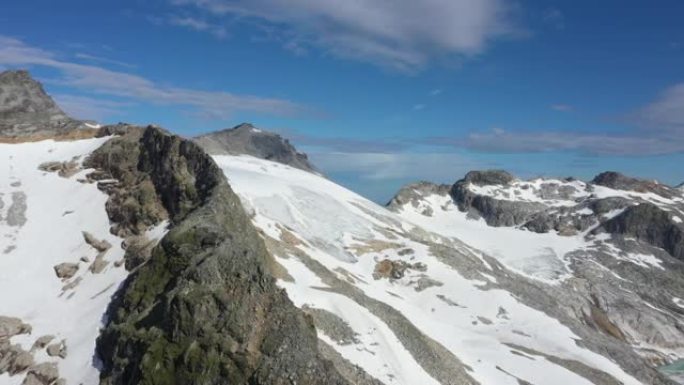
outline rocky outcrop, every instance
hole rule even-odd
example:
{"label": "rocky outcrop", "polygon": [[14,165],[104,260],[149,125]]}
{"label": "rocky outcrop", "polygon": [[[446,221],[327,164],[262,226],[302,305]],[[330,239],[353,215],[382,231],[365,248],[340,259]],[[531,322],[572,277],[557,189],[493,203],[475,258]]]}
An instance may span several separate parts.
{"label": "rocky outcrop", "polygon": [[611,171],[607,171],[596,176],[591,182],[593,184],[607,187],[619,190],[633,191],[643,193],[651,192],[667,198],[672,198],[674,195],[670,187],[658,183],[653,181],[648,181],[626,176],[620,173]]}
{"label": "rocky outcrop", "polygon": [[462,179],[456,182],[451,188],[450,193],[459,210],[470,213],[473,217],[481,217],[491,226],[513,226],[523,224],[533,215],[545,209],[544,205],[538,203],[495,199],[489,196],[476,194],[468,187],[472,184],[478,186],[507,185],[513,181],[514,177],[505,171],[495,170],[488,171],[471,171]]}
{"label": "rocky outcrop", "polygon": [[[410,204],[417,208],[422,198],[434,194],[442,196],[446,196],[449,192],[451,186],[443,184],[440,185],[424,181],[421,182],[409,184],[401,188],[400,191],[385,205],[391,210],[397,210],[406,204]],[[432,214],[430,207],[422,213],[427,216],[431,216]]]}
{"label": "rocky outcrop", "polygon": [[646,203],[641,204],[627,208],[624,212],[609,220],[602,224],[595,232],[603,231],[614,234],[635,238],[650,245],[664,249],[671,255],[679,260],[684,261],[684,227],[674,221],[671,214],[652,204]]}
{"label": "rocky outcrop", "polygon": [[18,71],[5,71],[0,74],[0,137],[60,136],[65,135],[74,130],[84,127],[83,123],[69,117],[61,110],[44,90],[41,84],[33,79],[27,71],[20,70]]}
{"label": "rocky outcrop", "polygon": [[[169,232],[152,251],[150,259],[131,274],[113,301],[108,312],[109,321],[97,341],[97,352],[103,363],[102,384],[176,383],[193,384],[343,384],[347,383],[318,352],[316,334],[312,320],[295,307],[267,272],[267,264],[271,257],[219,168],[198,146],[155,127],[147,128],[110,141],[104,150],[120,162],[102,163],[101,154],[94,154],[92,164],[104,165],[106,172],[124,179],[122,185],[138,186],[146,182],[150,199],[156,200],[171,223]],[[129,211],[128,222],[114,230],[139,229],[138,223],[155,224],[160,218],[151,218],[143,211]],[[122,191],[112,190],[110,197],[120,204]],[[108,204],[110,217],[121,212]],[[134,200],[139,197],[128,195],[126,199]],[[141,208],[139,200],[131,204]]]}
{"label": "rocky outcrop", "polygon": [[277,134],[260,130],[248,123],[244,123],[232,128],[196,137],[194,141],[208,153],[214,155],[230,154],[235,155],[250,155],[259,158],[273,161],[311,172],[317,172],[314,166],[310,163],[306,154],[298,152],[294,146],[286,139]]}

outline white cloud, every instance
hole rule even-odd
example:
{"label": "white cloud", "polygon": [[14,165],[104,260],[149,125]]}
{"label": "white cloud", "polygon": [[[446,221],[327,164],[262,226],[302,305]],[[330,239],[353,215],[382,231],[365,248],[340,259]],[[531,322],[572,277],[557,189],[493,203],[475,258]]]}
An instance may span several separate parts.
{"label": "white cloud", "polygon": [[246,95],[238,95],[221,91],[207,91],[162,85],[140,76],[111,70],[102,67],[80,64],[61,60],[51,52],[27,45],[19,40],[0,35],[0,66],[15,67],[40,66],[48,67],[59,71],[60,77],[53,81],[63,85],[93,93],[124,98],[129,100],[161,105],[175,105],[193,108],[200,114],[220,119],[227,119],[236,111],[246,111],[285,116],[289,116],[306,112],[304,107],[287,100]]}
{"label": "white cloud", "polygon": [[431,95],[429,96],[437,96],[441,94],[442,92],[442,90],[440,89],[435,89],[431,90],[429,94]]}
{"label": "white cloud", "polygon": [[521,31],[513,25],[510,6],[503,0],[398,0],[392,1],[358,0],[171,0],[175,5],[192,6],[219,16],[226,16],[231,23],[235,17],[268,24],[270,28],[276,28],[286,41],[296,41],[298,47],[305,45],[318,47],[336,56],[368,62],[403,71],[412,71],[423,67],[432,59],[445,56],[470,56],[482,52],[491,40],[504,36],[518,35]]}
{"label": "white cloud", "polygon": [[60,108],[70,116],[79,119],[101,121],[112,115],[120,115],[125,113],[125,109],[131,105],[130,103],[106,100],[77,95],[63,94],[54,94],[53,98]]}
{"label": "white cloud", "polygon": [[174,25],[188,28],[196,31],[203,32],[207,32],[211,34],[220,39],[226,38],[228,35],[227,29],[223,26],[211,23],[207,21],[200,19],[192,17],[185,17],[173,16],[168,19],[168,22],[172,25]]}
{"label": "white cloud", "polygon": [[[340,173],[352,173],[357,177],[368,180],[390,180],[403,179],[441,181],[451,181],[455,176],[463,175],[468,171],[475,169],[486,168],[486,166],[458,154],[448,153],[354,153],[332,152],[330,153],[313,153],[309,154],[313,162],[327,173],[333,174]],[[450,167],[444,167],[447,163]]]}
{"label": "white cloud", "polygon": [[491,132],[472,133],[464,140],[458,139],[445,139],[433,140],[434,144],[450,144],[457,147],[465,147],[480,151],[506,153],[532,153],[539,152],[572,151],[604,155],[613,155],[626,156],[659,155],[684,152],[684,135],[675,136],[653,135],[639,135],[639,133],[631,132],[627,134],[587,133],[560,131],[543,131],[511,132],[499,129]]}
{"label": "white cloud", "polygon": [[573,108],[571,105],[565,104],[555,104],[550,106],[551,109],[556,111],[563,112],[568,112],[573,110]]}
{"label": "white cloud", "polygon": [[668,88],[664,91],[652,102],[637,111],[629,117],[641,126],[647,129],[654,130],[663,130],[678,133],[684,136],[684,83],[680,83]]}
{"label": "white cloud", "polygon": [[423,104],[416,104],[413,106],[413,110],[416,111],[418,111],[423,110],[426,106]]}

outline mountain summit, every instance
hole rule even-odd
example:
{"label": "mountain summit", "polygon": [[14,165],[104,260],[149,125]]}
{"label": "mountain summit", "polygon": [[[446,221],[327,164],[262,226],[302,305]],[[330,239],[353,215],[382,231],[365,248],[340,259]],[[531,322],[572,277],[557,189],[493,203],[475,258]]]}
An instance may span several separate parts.
{"label": "mountain summit", "polygon": [[248,123],[243,123],[231,128],[199,136],[193,140],[211,155],[247,155],[284,164],[307,171],[317,173],[316,168],[310,163],[306,154],[298,152],[289,140],[277,134],[261,130]]}
{"label": "mountain summit", "polygon": [[39,135],[55,135],[64,134],[82,125],[82,122],[73,119],[61,110],[45,91],[40,83],[32,78],[27,70],[13,70],[0,73],[0,136],[11,137],[22,137]]}

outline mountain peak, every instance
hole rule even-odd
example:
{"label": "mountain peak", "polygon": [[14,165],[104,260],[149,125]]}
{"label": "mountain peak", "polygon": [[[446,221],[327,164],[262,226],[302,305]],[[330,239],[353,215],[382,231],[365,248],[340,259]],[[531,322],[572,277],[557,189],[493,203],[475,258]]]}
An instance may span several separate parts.
{"label": "mountain peak", "polygon": [[32,78],[29,72],[25,70],[9,70],[0,73],[0,136],[11,137],[24,137],[34,135],[51,135],[62,134],[79,127],[82,123],[71,118],[63,112],[45,91],[41,83]]}
{"label": "mountain peak", "polygon": [[194,141],[212,155],[250,155],[259,158],[274,161],[307,171],[317,173],[315,167],[310,163],[306,154],[300,152],[285,138],[277,134],[259,129],[249,123],[242,123],[234,127],[196,137]]}

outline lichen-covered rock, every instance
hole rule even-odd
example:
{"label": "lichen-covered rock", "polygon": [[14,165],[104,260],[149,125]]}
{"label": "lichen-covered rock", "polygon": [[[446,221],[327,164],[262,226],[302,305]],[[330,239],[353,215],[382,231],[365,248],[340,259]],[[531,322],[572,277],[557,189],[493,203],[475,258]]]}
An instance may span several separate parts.
{"label": "lichen-covered rock", "polygon": [[[119,159],[132,157],[113,167],[137,166],[126,170],[110,169],[111,174],[126,175],[134,180],[148,180],[172,224],[168,233],[152,251],[151,259],[131,274],[111,304],[108,314],[110,320],[97,340],[97,352],[103,363],[102,384],[165,384],[172,383],[195,384],[343,384],[347,383],[318,352],[316,335],[312,320],[295,307],[267,272],[266,266],[271,257],[218,167],[197,145],[150,126],[135,141],[126,136],[110,141],[109,149],[131,148],[115,141],[135,142],[136,150],[113,155]],[[127,226],[139,223],[136,217]]]}

